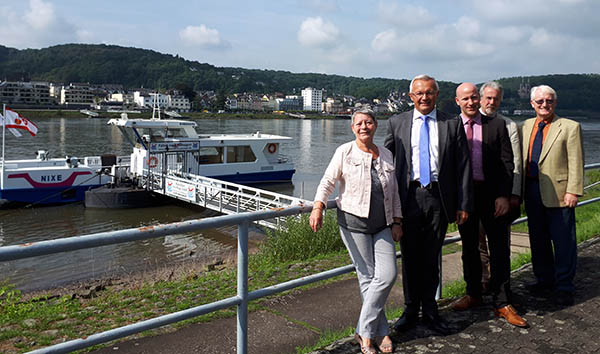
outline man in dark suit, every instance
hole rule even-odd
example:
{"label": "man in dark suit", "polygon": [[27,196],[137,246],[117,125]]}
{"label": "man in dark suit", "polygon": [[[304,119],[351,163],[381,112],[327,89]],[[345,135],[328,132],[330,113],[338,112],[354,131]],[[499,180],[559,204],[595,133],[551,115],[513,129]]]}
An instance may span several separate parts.
{"label": "man in dark suit", "polygon": [[510,295],[510,240],[508,227],[510,220],[508,215],[513,179],[513,156],[511,143],[504,120],[489,117],[480,113],[480,97],[476,85],[469,83],[463,83],[456,89],[456,102],[461,108],[460,120],[465,129],[471,162],[474,191],[474,209],[467,221],[459,226],[462,244],[462,256],[464,276],[467,286],[467,294],[452,304],[454,310],[463,311],[482,303],[482,269],[479,251],[479,226],[481,221],[487,235],[490,254],[490,289],[493,295],[496,315],[505,318],[510,324],[521,327],[527,327],[527,322],[519,316],[511,304]]}
{"label": "man in dark suit", "polygon": [[384,145],[394,154],[396,173],[403,214],[403,237],[400,242],[403,262],[402,272],[405,307],[403,315],[393,327],[397,330],[405,330],[415,325],[421,309],[424,323],[431,329],[442,334],[450,333],[445,321],[439,316],[435,296],[439,281],[439,257],[449,222],[464,223],[472,207],[472,194],[471,171],[465,134],[458,118],[436,110],[436,104],[439,88],[434,78],[422,74],[411,81],[409,95],[414,104],[414,110],[390,117],[388,132]]}

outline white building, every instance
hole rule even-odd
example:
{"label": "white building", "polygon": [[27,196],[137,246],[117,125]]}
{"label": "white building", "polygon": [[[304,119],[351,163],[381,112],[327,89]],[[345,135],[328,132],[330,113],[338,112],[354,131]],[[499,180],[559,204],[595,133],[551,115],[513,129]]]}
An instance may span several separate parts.
{"label": "white building", "polygon": [[157,96],[157,104],[159,108],[167,108],[169,103],[168,95],[157,93],[150,93],[146,95],[143,94],[139,91],[134,91],[134,100],[135,104],[139,107],[146,108],[152,108],[154,104],[155,100],[155,96]]}
{"label": "white building", "polygon": [[321,109],[322,98],[323,94],[323,90],[314,89],[310,87],[302,90],[301,93],[303,100],[303,109],[307,111],[320,111]]}
{"label": "white building", "polygon": [[91,88],[88,84],[74,84],[72,83],[67,86],[62,86],[60,93],[60,103],[68,105],[71,104],[81,105],[94,103],[94,94]]}
{"label": "white building", "polygon": [[175,110],[179,112],[189,112],[191,108],[191,104],[188,98],[182,95],[169,95],[168,98],[168,108],[171,109]]}

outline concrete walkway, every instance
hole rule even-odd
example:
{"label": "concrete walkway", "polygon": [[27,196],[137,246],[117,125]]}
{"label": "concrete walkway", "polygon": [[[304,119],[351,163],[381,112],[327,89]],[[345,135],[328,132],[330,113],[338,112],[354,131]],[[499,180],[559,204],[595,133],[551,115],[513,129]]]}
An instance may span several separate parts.
{"label": "concrete walkway", "polygon": [[[453,325],[454,333],[445,337],[436,336],[421,325],[406,333],[392,335],[396,344],[395,353],[503,353],[517,350],[521,353],[589,353],[600,352],[600,259],[600,239],[596,238],[582,245],[580,249],[578,271],[576,280],[577,292],[574,307],[559,308],[549,299],[531,297],[524,292],[523,284],[533,280],[531,267],[527,266],[513,273],[512,284],[518,309],[531,325],[529,329],[519,329],[495,318],[488,300],[486,304],[472,311],[458,314],[442,307],[441,315]],[[360,299],[357,281],[353,278],[302,291],[295,291],[290,294],[262,303],[262,309],[249,314],[248,353],[295,353],[297,347],[313,345],[323,332],[340,330],[355,325],[360,308]],[[133,339],[112,345],[94,352],[102,353],[236,353],[236,318],[228,318],[201,324],[194,324],[173,332],[157,336]],[[443,256],[443,282],[447,283],[463,277],[460,253]],[[317,352],[323,354],[360,353],[360,349],[350,337]],[[401,282],[399,278],[388,301],[388,306],[401,307],[403,302]],[[513,234],[513,252],[526,249],[522,234]]]}

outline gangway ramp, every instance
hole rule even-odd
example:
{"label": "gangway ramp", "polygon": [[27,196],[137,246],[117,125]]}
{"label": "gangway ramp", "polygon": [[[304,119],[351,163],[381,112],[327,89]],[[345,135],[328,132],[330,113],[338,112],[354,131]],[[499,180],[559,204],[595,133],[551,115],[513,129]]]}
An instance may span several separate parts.
{"label": "gangway ramp", "polygon": [[[155,192],[200,206],[225,214],[230,214],[277,209],[293,206],[309,204],[306,200],[278,193],[220,180],[192,174],[183,174],[175,172],[167,172],[166,174],[150,176],[154,183],[149,183],[148,188]],[[271,228],[277,228],[281,226],[281,218],[258,221],[258,224]]]}

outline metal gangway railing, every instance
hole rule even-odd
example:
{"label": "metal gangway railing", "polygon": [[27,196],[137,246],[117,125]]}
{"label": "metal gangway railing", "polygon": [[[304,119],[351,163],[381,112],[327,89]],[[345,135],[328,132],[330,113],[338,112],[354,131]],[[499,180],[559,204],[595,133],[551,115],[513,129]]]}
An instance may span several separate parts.
{"label": "metal gangway railing", "polygon": [[[260,220],[297,215],[310,212],[313,205],[301,205],[269,210],[246,212],[235,215],[227,215],[198,220],[191,220],[182,222],[86,235],[38,242],[0,247],[0,262],[9,261],[63,252],[161,237],[172,234],[196,231],[232,225],[238,225],[237,274],[237,295],[232,297],[169,314],[137,322],[132,324],[32,351],[31,353],[65,353],[89,347],[192,318],[237,305],[237,354],[246,354],[248,350],[248,302],[254,300],[354,271],[352,264],[249,292],[248,287],[248,236],[249,224]],[[586,205],[600,201],[600,197],[579,202],[577,207]],[[444,245],[458,241],[459,236],[445,239]],[[600,163],[586,166],[586,169],[600,168]],[[326,208],[336,208],[336,202],[329,201]],[[524,222],[526,218],[516,219],[515,224]],[[401,257],[399,251],[396,257]]]}
{"label": "metal gangway railing", "polygon": [[[198,162],[198,157],[195,151],[152,152],[148,161],[152,160],[157,162],[153,166],[145,165],[143,171],[142,185],[148,190],[190,203],[228,215],[239,213],[283,208],[295,205],[303,205],[309,202],[300,198],[212,178],[201,175],[201,166]],[[277,228],[282,226],[282,217],[266,220],[259,220],[255,223],[271,228]]]}
{"label": "metal gangway railing", "polygon": [[[155,183],[148,184],[147,188],[152,191],[210,209],[226,215],[237,214],[244,212],[251,212],[280,209],[296,205],[296,206],[305,205],[308,201],[291,196],[238,184],[193,174],[184,174],[168,170],[165,174],[149,174],[150,179]],[[282,216],[269,219],[256,220],[257,224],[272,228],[282,227]]]}

